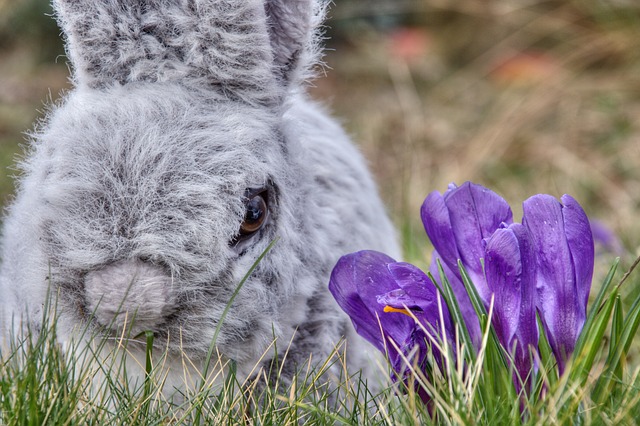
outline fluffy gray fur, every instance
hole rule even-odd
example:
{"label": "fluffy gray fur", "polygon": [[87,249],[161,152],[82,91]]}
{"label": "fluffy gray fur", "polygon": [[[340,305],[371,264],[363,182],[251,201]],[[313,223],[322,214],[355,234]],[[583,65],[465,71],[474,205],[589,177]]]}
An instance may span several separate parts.
{"label": "fluffy gray fur", "polygon": [[[115,335],[131,318],[117,317],[122,312],[135,317],[136,331],[153,330],[157,347],[168,348],[177,369],[185,352],[196,364],[205,357],[224,309],[248,268],[275,238],[279,239],[242,288],[222,326],[216,345],[223,357],[237,361],[239,371],[248,374],[276,336],[280,347],[289,347],[287,375],[308,358],[323,361],[343,335],[348,340],[348,360],[353,368],[363,367],[363,345],[327,290],[329,273],[340,255],[361,249],[376,249],[398,256],[395,235],[364,162],[339,125],[301,90],[317,55],[317,27],[324,7],[310,0],[90,0],[58,0],[54,2],[74,71],[74,87],[33,134],[16,197],[4,221],[0,278],[0,304],[5,336],[21,320],[38,330],[49,288],[57,300],[59,340],[66,342],[87,325],[106,336]],[[268,187],[270,215],[265,227],[244,242],[233,244],[245,215],[245,189]]]}

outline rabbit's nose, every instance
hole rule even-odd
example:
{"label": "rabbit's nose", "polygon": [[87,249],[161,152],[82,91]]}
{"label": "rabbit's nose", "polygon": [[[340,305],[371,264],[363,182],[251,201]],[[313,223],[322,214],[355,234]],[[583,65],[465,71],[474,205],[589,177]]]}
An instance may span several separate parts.
{"label": "rabbit's nose", "polygon": [[85,290],[86,306],[89,312],[100,325],[118,331],[126,330],[132,337],[137,334],[148,330],[155,331],[175,309],[175,301],[172,280],[161,267],[149,264],[137,259],[130,259],[117,262],[87,274],[85,278]]}

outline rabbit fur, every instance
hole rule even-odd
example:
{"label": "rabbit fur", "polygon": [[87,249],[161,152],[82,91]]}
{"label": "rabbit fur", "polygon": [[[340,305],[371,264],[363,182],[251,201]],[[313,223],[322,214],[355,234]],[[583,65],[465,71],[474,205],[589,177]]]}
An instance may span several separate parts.
{"label": "rabbit fur", "polygon": [[[215,347],[222,357],[236,361],[239,374],[249,375],[258,362],[269,362],[269,348],[274,338],[288,350],[285,374],[290,375],[311,356],[321,362],[344,336],[347,341],[347,360],[352,369],[364,367],[364,345],[326,289],[330,272],[340,255],[362,249],[375,249],[399,256],[394,232],[363,159],[339,125],[305,93],[305,83],[311,76],[319,54],[319,26],[326,5],[312,0],[54,0],[54,5],[72,66],[74,86],[34,130],[23,162],[16,196],[4,219],[0,276],[0,318],[5,339],[21,325],[33,331],[41,328],[42,308],[55,297],[57,332],[61,343],[70,342],[84,326],[107,337],[117,335],[130,323],[131,334],[153,330],[154,344],[166,351],[177,369],[185,353],[196,365],[206,356],[222,314],[243,276],[273,240],[278,240],[242,286],[220,328]],[[237,241],[239,229],[246,216],[246,189],[265,188],[270,215],[262,228],[245,240]]]}

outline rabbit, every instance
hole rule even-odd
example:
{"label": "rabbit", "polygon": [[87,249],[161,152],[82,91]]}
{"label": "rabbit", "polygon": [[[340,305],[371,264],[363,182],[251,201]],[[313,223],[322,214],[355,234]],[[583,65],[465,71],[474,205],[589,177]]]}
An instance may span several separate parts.
{"label": "rabbit", "polygon": [[[327,290],[329,274],[340,255],[363,249],[374,249],[399,257],[397,236],[363,158],[341,126],[305,91],[321,56],[320,31],[327,4],[312,0],[53,0],[54,10],[64,35],[72,72],[72,88],[55,104],[31,134],[21,168],[16,195],[5,215],[1,244],[0,305],[3,339],[27,327],[32,334],[42,328],[42,307],[54,305],[57,337],[63,347],[87,329],[110,342],[126,330],[133,336],[152,331],[154,347],[166,351],[168,367],[181,371],[185,354],[197,366],[202,366],[218,329],[214,348],[221,358],[235,361],[239,375],[248,376],[274,359],[273,339],[287,355],[282,375],[290,378],[310,359],[321,363],[343,338],[346,342],[346,360],[350,369],[366,368],[366,347]],[[262,253],[263,257],[233,298],[239,284]]]}

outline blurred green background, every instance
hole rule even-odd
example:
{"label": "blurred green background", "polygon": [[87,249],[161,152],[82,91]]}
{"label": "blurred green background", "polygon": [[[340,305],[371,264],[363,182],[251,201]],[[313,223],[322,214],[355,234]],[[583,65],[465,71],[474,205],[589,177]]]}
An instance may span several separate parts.
{"label": "blurred green background", "polygon": [[[640,1],[629,0],[337,0],[328,13],[326,65],[311,88],[312,96],[326,103],[353,136],[369,160],[386,203],[404,235],[409,259],[422,259],[426,245],[417,211],[427,193],[434,190],[445,191],[449,182],[476,181],[498,192],[513,205],[516,220],[520,219],[520,202],[535,193],[571,194],[582,203],[590,217],[600,219],[621,237],[624,246],[623,265],[628,265],[640,250]],[[68,67],[57,28],[46,0],[0,0],[0,169],[0,202],[6,204],[13,191],[13,165],[34,122],[68,85]]]}

